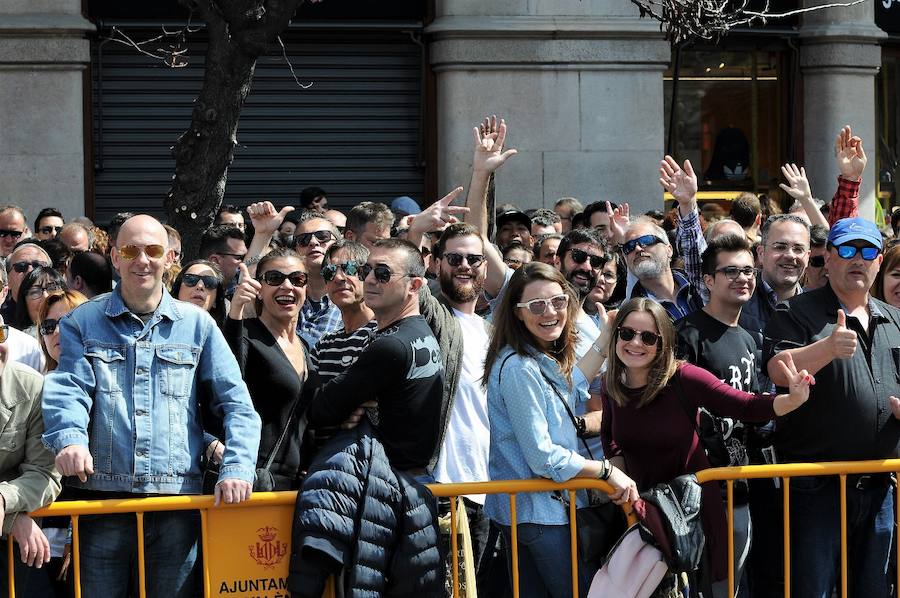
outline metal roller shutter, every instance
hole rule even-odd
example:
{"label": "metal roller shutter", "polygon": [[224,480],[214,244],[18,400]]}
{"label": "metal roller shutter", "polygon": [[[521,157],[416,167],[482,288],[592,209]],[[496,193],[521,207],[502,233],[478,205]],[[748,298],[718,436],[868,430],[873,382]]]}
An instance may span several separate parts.
{"label": "metal roller shutter", "polygon": [[[277,45],[258,61],[253,84],[241,117],[234,163],[229,171],[225,202],[240,205],[268,198],[278,206],[295,204],[301,188],[314,184],[327,190],[330,205],[345,209],[363,200],[387,201],[401,194],[421,199],[425,183],[421,146],[422,48],[409,33],[420,26],[328,31],[291,29],[281,35],[299,81],[313,86],[302,90],[295,82]],[[95,42],[92,67],[93,87],[92,101],[95,220],[105,224],[115,213],[126,210],[164,216],[162,204],[175,168],[169,148],[189,125],[192,103],[202,84],[206,32],[201,31],[190,36],[187,67],[170,69],[122,44]],[[133,39],[142,40],[159,35],[160,27],[122,27]]]}

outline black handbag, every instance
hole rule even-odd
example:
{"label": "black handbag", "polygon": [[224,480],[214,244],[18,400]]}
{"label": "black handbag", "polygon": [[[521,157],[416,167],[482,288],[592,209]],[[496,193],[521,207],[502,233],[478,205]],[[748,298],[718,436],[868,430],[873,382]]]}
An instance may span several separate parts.
{"label": "black handbag", "polygon": [[641,534],[644,540],[658,547],[663,554],[671,570],[677,572],[691,572],[699,567],[705,545],[705,537],[701,517],[702,490],[694,474],[685,474],[667,483],[658,484],[640,495],[644,504],[635,504],[635,510],[640,520]]}
{"label": "black handbag", "polygon": [[[275,457],[278,453],[289,431],[300,400],[299,395],[293,404],[289,416],[279,437],[272,449],[263,467],[256,469],[256,475],[253,487],[253,492],[270,492],[275,490],[276,486],[275,481],[270,469]],[[202,493],[207,494],[214,494],[215,487],[219,476],[219,465],[206,457],[205,450],[201,461],[202,475]]]}
{"label": "black handbag", "polygon": [[[626,517],[622,509],[601,492],[588,491],[589,505],[576,509],[576,532],[579,561],[593,570],[599,569],[612,549],[626,531],[628,526]],[[569,405],[549,379],[544,376],[545,381],[553,390],[564,406],[576,431],[578,427]],[[591,460],[594,460],[592,452],[583,438],[580,438]]]}

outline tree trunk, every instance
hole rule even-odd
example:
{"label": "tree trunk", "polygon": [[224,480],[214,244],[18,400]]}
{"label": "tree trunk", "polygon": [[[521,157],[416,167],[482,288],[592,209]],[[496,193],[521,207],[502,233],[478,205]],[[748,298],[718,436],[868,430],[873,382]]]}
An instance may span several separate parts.
{"label": "tree trunk", "polygon": [[256,60],[287,26],[301,0],[181,0],[187,7],[199,13],[206,23],[209,39],[202,90],[195,102],[189,129],[179,137],[172,150],[176,165],[171,189],[164,203],[169,221],[182,235],[182,249],[188,260],[196,257],[201,235],[212,223],[224,197],[228,169],[234,157],[240,113],[250,89]]}

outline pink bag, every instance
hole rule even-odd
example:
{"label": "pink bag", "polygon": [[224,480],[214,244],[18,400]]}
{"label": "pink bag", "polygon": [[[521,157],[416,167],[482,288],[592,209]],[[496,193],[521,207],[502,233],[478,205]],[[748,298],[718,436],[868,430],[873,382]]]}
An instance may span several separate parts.
{"label": "pink bag", "polygon": [[587,598],[649,598],[666,575],[668,569],[661,552],[641,539],[638,525],[632,525],[613,548],[603,567],[594,575]]}

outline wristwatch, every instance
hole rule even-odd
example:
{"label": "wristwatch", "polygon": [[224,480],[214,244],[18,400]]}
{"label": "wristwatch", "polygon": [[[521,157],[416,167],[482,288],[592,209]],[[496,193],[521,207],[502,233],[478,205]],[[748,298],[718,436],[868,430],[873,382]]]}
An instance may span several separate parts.
{"label": "wristwatch", "polygon": [[579,438],[584,437],[586,433],[586,421],[584,417],[580,416],[575,416],[574,419],[576,429],[576,433]]}
{"label": "wristwatch", "polygon": [[602,460],[603,468],[601,472],[598,476],[599,480],[607,481],[612,474],[613,466],[609,460],[605,459]]}

